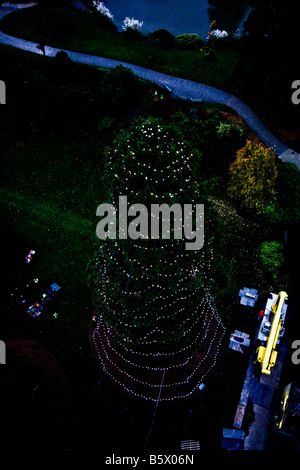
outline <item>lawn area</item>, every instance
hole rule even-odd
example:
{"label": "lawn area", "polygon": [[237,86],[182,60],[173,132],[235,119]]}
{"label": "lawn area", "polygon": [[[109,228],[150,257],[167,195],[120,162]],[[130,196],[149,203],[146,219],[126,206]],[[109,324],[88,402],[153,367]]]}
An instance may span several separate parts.
{"label": "lawn area", "polygon": [[3,138],[2,153],[2,170],[6,176],[4,184],[1,189],[1,202],[3,219],[13,224],[20,235],[25,236],[27,240],[41,250],[44,254],[40,263],[42,269],[52,277],[63,276],[59,281],[75,288],[84,285],[85,281],[84,275],[78,277],[78,271],[82,272],[91,253],[94,239],[94,226],[96,206],[103,200],[104,195],[99,176],[101,164],[94,155],[95,141],[65,139],[51,135],[42,135],[38,134],[16,139]]}
{"label": "lawn area", "polygon": [[39,41],[42,37],[48,45],[55,47],[116,59],[150,68],[168,74],[197,81],[231,91],[235,91],[235,84],[232,78],[232,73],[240,55],[236,49],[227,47],[216,51],[211,59],[207,59],[200,50],[182,50],[174,47],[166,48],[152,47],[146,37],[142,35],[137,38],[129,38],[112,28],[103,27],[95,15],[70,8],[64,8],[40,6],[14,12],[1,20],[1,29],[8,34],[34,41]]}

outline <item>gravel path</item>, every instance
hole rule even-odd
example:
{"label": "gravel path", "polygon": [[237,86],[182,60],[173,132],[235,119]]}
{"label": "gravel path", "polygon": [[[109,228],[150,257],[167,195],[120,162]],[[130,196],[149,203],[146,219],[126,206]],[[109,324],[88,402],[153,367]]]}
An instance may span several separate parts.
{"label": "gravel path", "polygon": [[[75,62],[86,64],[109,69],[121,65],[129,69],[141,78],[148,80],[162,87],[167,87],[171,91],[171,95],[188,101],[197,102],[214,102],[226,105],[233,109],[237,113],[260,140],[269,147],[273,149],[275,153],[282,161],[294,163],[300,170],[300,155],[289,148],[269,131],[262,123],[251,109],[243,101],[231,94],[216,88],[192,81],[171,76],[132,64],[116,60],[82,53],[66,51],[70,58]],[[6,34],[0,31],[0,43],[8,45],[24,50],[39,54],[43,54],[37,47],[37,43],[14,37]],[[0,8],[0,19],[15,10],[33,5],[35,3],[5,6],[8,4],[3,4]],[[61,49],[45,46],[46,55],[53,58]]]}

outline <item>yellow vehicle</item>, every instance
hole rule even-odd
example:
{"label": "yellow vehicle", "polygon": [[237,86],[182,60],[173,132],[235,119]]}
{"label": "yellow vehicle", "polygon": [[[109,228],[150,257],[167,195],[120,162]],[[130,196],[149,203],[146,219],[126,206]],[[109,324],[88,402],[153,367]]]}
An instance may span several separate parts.
{"label": "yellow vehicle", "polygon": [[279,344],[280,340],[284,333],[284,328],[283,326],[287,309],[287,302],[288,296],[286,292],[282,291],[278,295],[274,294],[270,294],[267,302],[258,333],[257,338],[262,344],[256,349],[257,356],[255,362],[259,362],[261,365],[261,373],[270,375],[272,369],[275,365],[277,357],[277,353],[276,346]]}

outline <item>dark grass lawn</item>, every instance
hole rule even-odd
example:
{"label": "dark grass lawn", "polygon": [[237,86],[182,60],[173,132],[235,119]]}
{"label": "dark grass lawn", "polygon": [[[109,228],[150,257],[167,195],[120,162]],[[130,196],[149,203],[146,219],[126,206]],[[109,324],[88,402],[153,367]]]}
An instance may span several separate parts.
{"label": "dark grass lawn", "polygon": [[[96,163],[85,159],[86,144],[52,137],[33,136],[7,141],[1,148],[2,170],[6,174],[5,182],[1,188],[1,223],[4,231],[11,229],[17,236],[23,249],[22,254],[23,265],[20,271],[7,276],[2,284],[3,304],[2,325],[8,335],[35,335],[42,338],[68,366],[73,363],[67,351],[83,344],[88,345],[88,327],[93,304],[86,283],[86,265],[94,250],[96,218],[95,214],[97,205],[102,199],[103,193]],[[54,311],[50,306],[50,313],[44,312],[36,319],[28,318],[23,308],[19,310],[17,323],[13,320],[15,307],[10,304],[7,296],[8,290],[18,285],[21,290],[27,283],[32,284],[33,278],[38,278],[38,287],[41,291],[55,282],[62,287],[57,299]],[[30,266],[25,264],[25,256],[32,248],[37,252]],[[7,249],[12,253],[17,246],[9,246],[9,239]],[[58,314],[57,320],[52,317],[55,310]]]}

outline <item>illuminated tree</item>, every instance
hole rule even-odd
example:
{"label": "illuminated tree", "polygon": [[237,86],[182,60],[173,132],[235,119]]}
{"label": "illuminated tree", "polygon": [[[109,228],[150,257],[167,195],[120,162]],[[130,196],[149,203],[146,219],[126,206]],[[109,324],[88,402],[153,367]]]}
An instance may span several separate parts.
{"label": "illuminated tree", "polygon": [[186,239],[175,239],[174,226],[170,224],[170,239],[119,239],[102,241],[89,265],[89,284],[93,290],[95,302],[98,306],[94,327],[91,337],[93,348],[103,368],[112,379],[133,395],[156,401],[160,390],[160,400],[169,400],[188,396],[195,391],[214,363],[223,333],[223,328],[215,309],[211,294],[211,270],[214,263],[212,227],[217,227],[216,214],[210,209],[199,173],[201,153],[193,149],[176,128],[164,124],[160,119],[149,118],[136,121],[129,131],[121,131],[111,148],[107,150],[104,177],[108,197],[106,202],[116,205],[120,195],[128,196],[129,204],[141,203],[148,207],[152,204],[186,204],[205,203],[205,237],[204,248],[200,250],[186,250]]}

